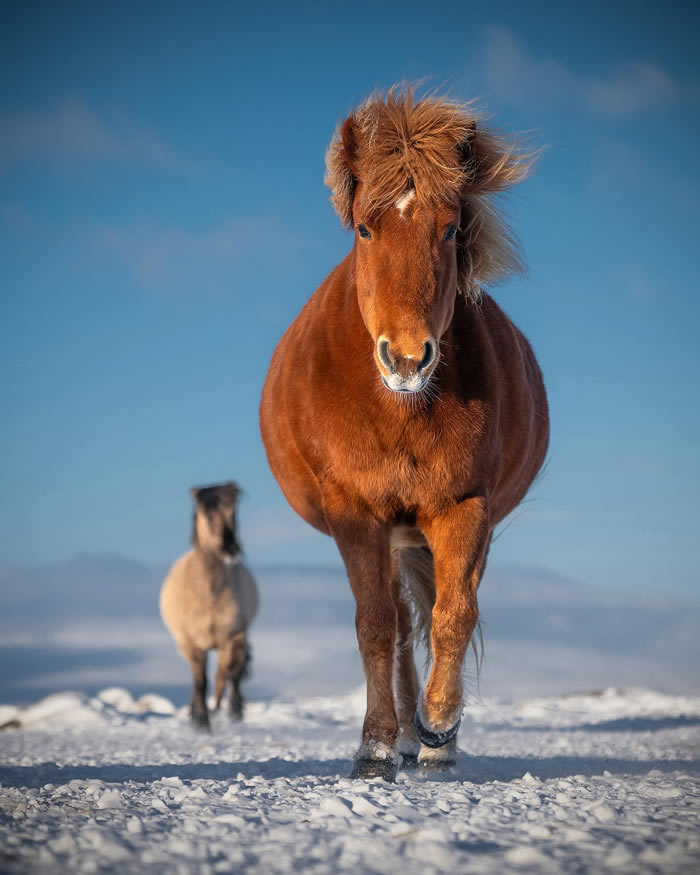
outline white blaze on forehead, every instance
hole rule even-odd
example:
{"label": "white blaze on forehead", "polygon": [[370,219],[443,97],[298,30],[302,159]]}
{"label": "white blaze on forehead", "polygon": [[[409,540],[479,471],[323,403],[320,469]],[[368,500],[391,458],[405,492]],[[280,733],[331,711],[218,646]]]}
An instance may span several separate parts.
{"label": "white blaze on forehead", "polygon": [[415,189],[410,189],[397,200],[395,204],[396,207],[403,216],[404,211],[408,205],[414,199],[416,194]]}

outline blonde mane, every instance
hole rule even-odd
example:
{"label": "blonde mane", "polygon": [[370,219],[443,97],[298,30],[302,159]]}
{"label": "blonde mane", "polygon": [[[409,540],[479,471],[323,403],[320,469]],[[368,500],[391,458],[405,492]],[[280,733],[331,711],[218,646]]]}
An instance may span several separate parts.
{"label": "blonde mane", "polygon": [[332,191],[331,200],[343,224],[349,228],[353,225],[353,203],[357,184],[361,180],[373,211],[377,216],[413,188],[416,199],[426,205],[443,201],[462,204],[462,218],[458,238],[458,288],[468,298],[477,299],[483,285],[491,285],[524,270],[520,244],[492,197],[524,179],[528,175],[536,156],[522,151],[516,142],[509,142],[482,128],[473,105],[433,95],[417,100],[414,87],[405,86],[374,94],[348,117],[336,130],[326,155],[326,183]]}

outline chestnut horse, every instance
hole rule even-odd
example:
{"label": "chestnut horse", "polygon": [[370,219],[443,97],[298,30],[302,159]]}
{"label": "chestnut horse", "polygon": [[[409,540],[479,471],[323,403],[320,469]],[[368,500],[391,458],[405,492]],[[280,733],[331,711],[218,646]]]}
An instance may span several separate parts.
{"label": "chestnut horse", "polygon": [[[401,753],[409,764],[452,762],[463,704],[462,665],[478,621],[477,594],[494,528],[521,501],[541,467],[548,445],[548,409],[541,373],[529,343],[482,287],[520,269],[519,248],[490,197],[526,177],[533,159],[481,127],[471,106],[434,96],[418,100],[410,87],[371,97],[340,125],[327,153],[327,183],[342,223],[355,229],[353,249],[320,286],[285,333],[272,358],[261,400],[261,430],[271,469],[291,506],[311,525],[334,537],[346,566],[356,605],[356,631],[367,683],[367,710],[352,776],[394,778]],[[432,670],[421,694],[413,660],[411,603],[418,624],[427,630]]]}

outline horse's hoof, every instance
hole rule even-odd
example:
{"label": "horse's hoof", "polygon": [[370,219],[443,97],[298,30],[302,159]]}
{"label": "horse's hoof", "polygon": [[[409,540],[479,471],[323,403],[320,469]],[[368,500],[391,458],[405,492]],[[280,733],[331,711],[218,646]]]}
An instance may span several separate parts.
{"label": "horse's hoof", "polygon": [[210,732],[210,723],[208,713],[192,713],[191,720],[193,727],[201,731]]}
{"label": "horse's hoof", "polygon": [[426,777],[436,774],[451,772],[456,765],[456,760],[451,759],[441,759],[433,760],[431,759],[419,761],[419,774]]}
{"label": "horse's hoof", "polygon": [[414,722],[416,733],[421,743],[430,748],[439,748],[445,745],[455,737],[459,729],[461,721],[461,716],[452,727],[444,731],[434,731],[425,727],[422,722],[418,711],[417,710]]}
{"label": "horse's hoof", "polygon": [[408,753],[406,754],[401,754],[401,762],[400,767],[405,770],[410,771],[416,770],[419,764],[418,760],[418,756],[415,754]]}
{"label": "horse's hoof", "polygon": [[370,780],[379,778],[392,783],[396,783],[397,766],[396,762],[389,758],[384,759],[366,758],[359,758],[354,761],[352,770],[349,776],[352,779]]}

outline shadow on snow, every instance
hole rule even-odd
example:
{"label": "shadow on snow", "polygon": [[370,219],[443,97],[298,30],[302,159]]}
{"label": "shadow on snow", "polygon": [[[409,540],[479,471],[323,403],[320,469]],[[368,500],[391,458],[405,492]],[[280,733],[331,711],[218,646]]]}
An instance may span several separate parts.
{"label": "shadow on snow", "polygon": [[[347,776],[350,766],[349,759],[309,759],[290,761],[276,757],[262,761],[248,760],[227,762],[132,765],[115,763],[101,766],[85,765],[60,765],[54,762],[40,763],[36,765],[0,767],[0,782],[3,786],[38,788],[46,784],[66,784],[74,780],[97,780],[107,783],[147,784],[168,777],[178,777],[185,780],[235,781],[239,772],[246,779],[260,777],[271,780],[279,778],[321,778],[333,781]],[[460,754],[457,765],[450,771],[429,776],[433,781],[481,784],[497,781],[508,782],[519,779],[527,772],[542,780],[573,777],[577,775],[592,776],[601,775],[605,770],[618,775],[644,775],[652,769],[667,773],[677,771],[700,773],[700,761],[679,759],[665,760],[644,760],[584,757],[472,757]]]}

